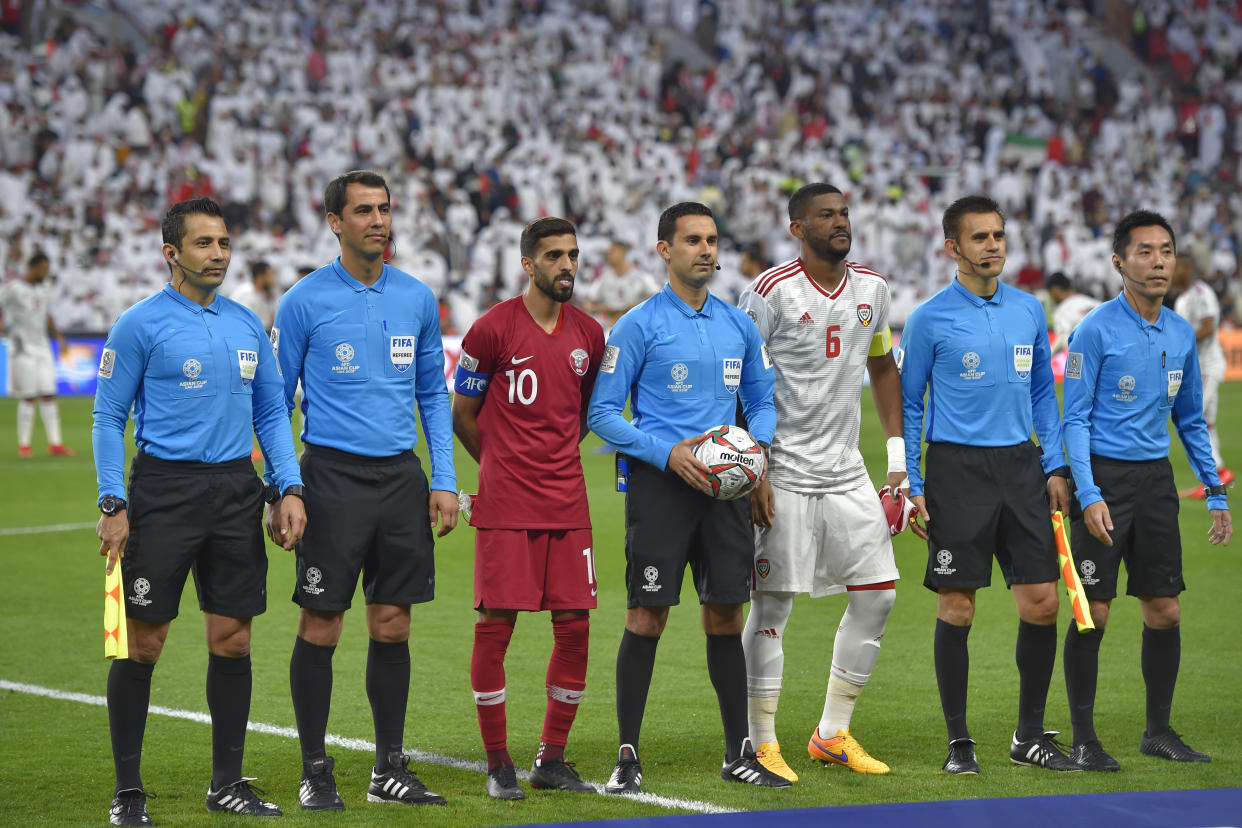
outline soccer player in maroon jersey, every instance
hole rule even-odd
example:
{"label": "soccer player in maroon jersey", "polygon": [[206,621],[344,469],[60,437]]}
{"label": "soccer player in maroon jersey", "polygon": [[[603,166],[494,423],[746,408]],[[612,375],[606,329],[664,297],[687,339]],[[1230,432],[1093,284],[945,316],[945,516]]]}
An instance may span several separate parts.
{"label": "soccer player in maroon jersey", "polygon": [[574,224],[548,216],[527,224],[521,236],[521,263],[530,280],[525,292],[490,309],[467,332],[456,371],[453,428],[465,448],[480,464],[479,485],[470,522],[476,529],[474,586],[477,617],[471,667],[471,682],[488,762],[487,792],[495,799],[524,799],[507,746],[504,659],[519,611],[551,611],[554,640],[546,681],[548,699],[541,740],[529,781],[534,788],[594,792],[564,759],[565,745],[585,687],[590,611],[597,605],[590,519],[578,444],[586,433],[586,410],[604,349],[603,330],[594,319],[568,302],[573,292],[579,255]]}

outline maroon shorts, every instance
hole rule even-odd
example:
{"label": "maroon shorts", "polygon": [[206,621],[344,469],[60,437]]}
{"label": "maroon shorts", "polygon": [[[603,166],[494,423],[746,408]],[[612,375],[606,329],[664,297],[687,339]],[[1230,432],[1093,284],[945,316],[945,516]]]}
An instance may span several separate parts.
{"label": "maroon shorts", "polygon": [[476,529],[474,582],[475,608],[536,611],[541,610],[588,610],[598,606],[591,529],[539,530]]}

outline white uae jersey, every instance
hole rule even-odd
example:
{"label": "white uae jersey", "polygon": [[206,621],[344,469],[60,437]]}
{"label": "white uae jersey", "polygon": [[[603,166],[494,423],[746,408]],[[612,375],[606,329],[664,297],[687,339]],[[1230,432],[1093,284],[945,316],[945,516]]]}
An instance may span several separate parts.
{"label": "white uae jersey", "polygon": [[1174,304],[1174,310],[1193,326],[1197,335],[1199,327],[1204,319],[1212,318],[1217,325],[1211,335],[1198,341],[1197,347],[1201,373],[1205,376],[1219,372],[1223,374],[1226,367],[1225,355],[1218,336],[1220,317],[1220,307],[1218,299],[1212,289],[1202,281],[1196,280],[1178,297]]}
{"label": "white uae jersey", "polygon": [[9,346],[11,354],[15,355],[51,353],[48,334],[49,287],[46,283],[32,284],[21,279],[0,286],[0,312],[8,329]]}
{"label": "white uae jersey", "polygon": [[1054,328],[1057,338],[1055,350],[1059,351],[1067,349],[1068,338],[1071,333],[1088,313],[1100,304],[1099,300],[1085,294],[1075,293],[1065,299],[1054,308],[1053,315]]}
{"label": "white uae jersey", "polygon": [[808,494],[851,489],[867,472],[858,446],[861,419],[860,400],[868,357],[891,351],[891,336],[888,329],[890,293],[885,279],[874,271],[847,260],[845,278],[830,295],[807,275],[799,258],[772,268],[759,275],[741,295],[738,305],[752,317],[762,334],[775,367],[777,426],[771,449],[769,477],[775,487]]}

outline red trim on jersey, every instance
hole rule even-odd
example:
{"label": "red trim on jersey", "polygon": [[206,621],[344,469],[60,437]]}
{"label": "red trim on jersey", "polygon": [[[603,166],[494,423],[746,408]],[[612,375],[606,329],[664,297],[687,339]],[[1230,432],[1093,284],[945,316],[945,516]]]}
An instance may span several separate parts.
{"label": "red trim on jersey", "polygon": [[834,299],[841,295],[848,280],[850,267],[847,266],[846,271],[836,289],[831,294],[826,290],[803,269],[809,283],[819,292],[830,299]]}
{"label": "red trim on jersey", "polygon": [[895,582],[891,580],[879,583],[860,585],[847,585],[846,591],[861,591],[876,590],[895,589]]}
{"label": "red trim on jersey", "polygon": [[885,276],[869,268],[858,263],[846,260],[847,268],[854,270],[857,273],[871,275],[876,277],[886,282],[887,280]]}
{"label": "red trim on jersey", "polygon": [[797,274],[802,268],[802,262],[799,258],[778,266],[771,268],[758,276],[755,282],[754,292],[765,298],[773,290],[777,283]]}

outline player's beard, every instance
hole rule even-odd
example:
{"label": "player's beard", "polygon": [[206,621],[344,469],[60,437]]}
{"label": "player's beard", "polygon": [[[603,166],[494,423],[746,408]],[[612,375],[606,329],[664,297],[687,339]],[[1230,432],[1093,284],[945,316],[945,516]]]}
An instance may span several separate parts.
{"label": "player's beard", "polygon": [[[574,274],[567,271],[562,271],[554,276],[550,276],[537,268],[534,272],[534,284],[542,292],[550,298],[557,302],[562,303],[569,301],[572,296],[574,287],[573,283],[575,278]],[[570,286],[562,287],[556,285],[556,279],[567,276],[571,280]]]}
{"label": "player's beard", "polygon": [[852,245],[852,235],[846,233],[844,247],[831,235],[825,238],[819,238],[808,236],[805,240],[807,244],[816,255],[832,264],[838,264],[848,256]]}

